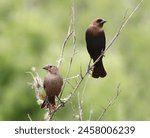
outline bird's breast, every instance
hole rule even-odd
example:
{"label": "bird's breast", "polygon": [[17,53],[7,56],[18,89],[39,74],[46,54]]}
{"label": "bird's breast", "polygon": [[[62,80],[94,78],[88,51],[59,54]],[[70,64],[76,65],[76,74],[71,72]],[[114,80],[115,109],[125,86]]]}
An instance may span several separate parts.
{"label": "bird's breast", "polygon": [[59,75],[55,75],[48,73],[45,78],[44,81],[44,88],[48,96],[49,94],[49,96],[58,95],[60,93],[63,82],[61,77]]}

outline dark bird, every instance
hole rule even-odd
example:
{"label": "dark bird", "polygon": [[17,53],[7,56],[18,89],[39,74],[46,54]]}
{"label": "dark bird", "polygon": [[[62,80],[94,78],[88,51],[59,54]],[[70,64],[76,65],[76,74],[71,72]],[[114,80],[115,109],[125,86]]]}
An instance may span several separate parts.
{"label": "dark bird", "polygon": [[[86,31],[86,43],[88,52],[90,56],[93,60],[94,63],[101,54],[102,54],[105,49],[106,40],[105,35],[103,28],[104,23],[106,23],[106,21],[102,19],[95,19],[90,25]],[[102,60],[103,56],[101,56],[99,61],[94,64],[94,67],[92,73],[92,77],[97,78],[102,77],[102,78],[106,76],[107,74],[104,68]]]}
{"label": "dark bird", "polygon": [[59,74],[59,71],[57,67],[52,65],[45,65],[47,66],[43,67],[43,69],[47,70],[47,73],[44,79],[43,86],[46,93],[46,97],[42,105],[41,104],[41,108],[45,108],[43,107],[49,108],[50,112],[53,108],[54,111],[55,107],[55,97],[59,97],[58,96],[61,91],[61,89],[63,84],[63,80]]}

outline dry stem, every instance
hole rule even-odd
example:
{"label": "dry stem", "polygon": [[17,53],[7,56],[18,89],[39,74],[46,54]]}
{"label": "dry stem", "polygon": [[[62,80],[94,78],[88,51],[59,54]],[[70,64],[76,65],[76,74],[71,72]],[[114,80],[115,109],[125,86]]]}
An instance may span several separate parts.
{"label": "dry stem", "polygon": [[104,109],[103,107],[103,112],[101,114],[98,118],[97,121],[101,120],[104,115],[106,112],[110,107],[111,106],[112,106],[118,97],[121,91],[120,88],[120,83],[117,87],[116,95],[110,100],[108,100],[108,104]]}

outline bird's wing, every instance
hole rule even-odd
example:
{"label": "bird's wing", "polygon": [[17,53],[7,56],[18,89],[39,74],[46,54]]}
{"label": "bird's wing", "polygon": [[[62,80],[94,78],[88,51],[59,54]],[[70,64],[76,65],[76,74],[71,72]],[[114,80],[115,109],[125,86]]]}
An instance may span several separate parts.
{"label": "bird's wing", "polygon": [[45,79],[43,83],[43,87],[45,90],[46,85],[45,87]]}
{"label": "bird's wing", "polygon": [[97,59],[98,57],[101,53],[101,52],[105,50],[105,42],[106,44],[105,40],[106,42],[105,38],[105,34],[103,30],[99,30],[99,31],[94,30],[94,31],[90,28],[91,29],[87,29],[86,33],[86,37],[87,49],[92,59],[96,59],[95,58]]}

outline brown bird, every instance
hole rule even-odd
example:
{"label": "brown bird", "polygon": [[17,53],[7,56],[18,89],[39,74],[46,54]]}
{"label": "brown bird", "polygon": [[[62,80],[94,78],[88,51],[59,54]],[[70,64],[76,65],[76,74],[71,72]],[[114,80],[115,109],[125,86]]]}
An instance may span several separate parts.
{"label": "brown bird", "polygon": [[[102,53],[105,49],[106,40],[105,35],[103,28],[104,23],[106,23],[106,21],[102,19],[95,19],[90,25],[86,31],[86,39],[87,49],[90,56],[93,60],[94,63],[97,59]],[[102,60],[103,56],[102,55],[99,61],[95,63],[92,73],[92,77],[97,78],[102,77],[102,78],[106,76],[107,74],[104,68]]]}
{"label": "brown bird", "polygon": [[53,108],[54,111],[55,107],[55,97],[59,97],[58,96],[61,91],[61,89],[63,84],[63,80],[59,74],[59,71],[57,67],[52,65],[45,65],[47,66],[43,67],[43,69],[47,70],[47,73],[44,79],[43,86],[46,93],[46,97],[42,105],[41,104],[41,108],[45,108],[43,107],[49,108],[50,112]]}

